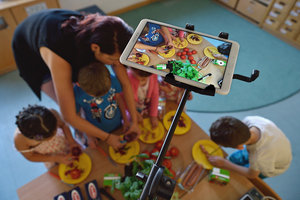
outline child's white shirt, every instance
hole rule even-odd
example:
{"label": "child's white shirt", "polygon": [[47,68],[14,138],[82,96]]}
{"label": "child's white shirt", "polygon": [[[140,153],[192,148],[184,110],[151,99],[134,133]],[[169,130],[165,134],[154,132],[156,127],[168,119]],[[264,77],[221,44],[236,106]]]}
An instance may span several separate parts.
{"label": "child's white shirt", "polygon": [[278,175],[286,171],[289,167],[292,160],[292,154],[290,142],[283,132],[271,121],[262,117],[256,116],[247,116],[243,121],[249,128],[254,126],[260,130],[261,134],[260,139],[256,143],[251,145],[247,145],[247,149],[249,153],[249,160],[250,168],[254,170],[258,170],[265,176],[270,177]]}

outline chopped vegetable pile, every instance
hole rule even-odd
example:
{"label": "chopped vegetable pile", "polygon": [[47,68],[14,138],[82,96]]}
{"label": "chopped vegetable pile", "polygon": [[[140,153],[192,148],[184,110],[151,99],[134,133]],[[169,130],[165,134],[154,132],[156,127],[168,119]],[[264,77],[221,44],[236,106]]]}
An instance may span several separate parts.
{"label": "chopped vegetable pile", "polygon": [[191,80],[198,81],[199,77],[199,72],[192,66],[197,66],[191,64],[187,59],[185,63],[179,60],[174,60],[169,62],[173,65],[173,69],[172,73],[179,76],[186,78]]}

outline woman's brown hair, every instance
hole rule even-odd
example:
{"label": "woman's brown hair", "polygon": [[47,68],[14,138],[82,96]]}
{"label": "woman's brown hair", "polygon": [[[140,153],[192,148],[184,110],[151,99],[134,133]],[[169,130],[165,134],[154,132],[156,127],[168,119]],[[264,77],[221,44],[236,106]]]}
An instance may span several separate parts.
{"label": "woman's brown hair", "polygon": [[110,54],[111,55],[117,52],[122,53],[126,46],[133,33],[133,29],[126,23],[120,18],[115,16],[102,16],[98,14],[89,14],[83,17],[70,17],[62,26],[64,33],[74,37],[77,47],[78,51],[78,55],[82,61],[81,65],[85,65],[95,60],[94,55],[90,48],[91,44],[95,44],[99,45],[102,53]]}

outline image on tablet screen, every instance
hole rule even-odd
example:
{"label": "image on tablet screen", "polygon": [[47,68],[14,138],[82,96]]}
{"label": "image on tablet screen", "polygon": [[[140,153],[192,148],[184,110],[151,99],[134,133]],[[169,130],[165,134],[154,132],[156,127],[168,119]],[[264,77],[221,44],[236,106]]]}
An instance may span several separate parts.
{"label": "image on tablet screen", "polygon": [[208,85],[212,84],[217,88],[221,88],[224,75],[232,44],[221,40],[204,36],[190,32],[169,27],[153,23],[147,22],[136,42],[127,59],[127,61],[133,62],[169,73],[170,72],[181,77]]}

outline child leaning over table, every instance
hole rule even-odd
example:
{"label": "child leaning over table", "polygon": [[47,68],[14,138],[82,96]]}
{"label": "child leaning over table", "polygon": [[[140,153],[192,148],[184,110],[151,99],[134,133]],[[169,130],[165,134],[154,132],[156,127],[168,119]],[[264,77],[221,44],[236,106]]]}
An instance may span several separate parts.
{"label": "child leaning over table", "polygon": [[[82,110],[87,121],[88,121],[100,129],[104,131],[109,133],[113,131],[122,126],[122,118],[123,120],[123,127],[124,131],[129,128],[130,124],[126,117],[125,104],[123,99],[119,94],[122,90],[121,86],[118,80],[114,75],[110,74],[109,70],[102,63],[98,62],[94,62],[84,67],[79,71],[78,78],[78,84],[74,86],[74,91],[76,107],[77,112]],[[88,140],[87,142],[90,147],[95,148],[98,141],[96,137],[90,136],[87,135]]]}
{"label": "child leaning over table", "polygon": [[60,116],[56,111],[52,109],[48,109],[45,107],[36,105],[32,106],[29,105],[28,107],[23,109],[16,117],[16,123],[18,127],[15,132],[14,140],[15,148],[28,160],[34,162],[45,162],[46,167],[49,168],[53,166],[57,163],[71,164],[74,157],[71,154],[71,149],[74,147],[80,147],[78,143],[74,140],[69,129],[68,125],[64,123]]}
{"label": "child leaning over table", "polygon": [[159,94],[159,90],[157,76],[156,74],[151,74],[151,73],[132,68],[129,68],[127,72],[128,72],[128,76],[132,86],[134,94],[134,98],[136,103],[136,107],[139,114],[139,121],[141,122],[143,119],[143,117],[150,117],[150,121],[152,126],[152,128],[156,128],[158,125],[158,112]]}
{"label": "child leaning over table", "polygon": [[[168,83],[169,82],[165,82],[161,76],[159,78],[158,76],[159,86],[159,96],[163,98],[168,101],[173,101],[177,103],[177,105],[180,101],[183,95],[184,91],[184,89],[173,85]],[[193,96],[191,92],[190,91],[188,98],[188,100],[192,100]]]}
{"label": "child leaning over table", "polygon": [[205,152],[212,165],[221,168],[235,171],[249,178],[255,178],[258,176],[262,178],[270,177],[278,175],[286,171],[289,167],[292,160],[291,146],[289,140],[281,130],[271,121],[265,118],[258,116],[248,116],[242,121],[239,120],[233,117],[223,117],[215,121],[210,128],[210,138],[216,143],[225,147],[237,148],[240,149],[231,155],[230,154],[229,160],[216,156],[212,156]]}

